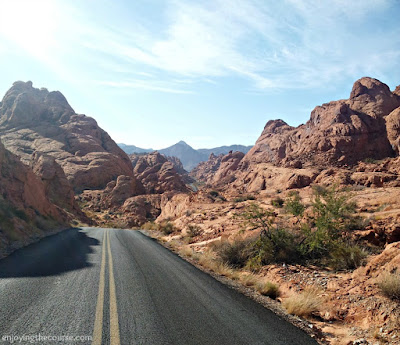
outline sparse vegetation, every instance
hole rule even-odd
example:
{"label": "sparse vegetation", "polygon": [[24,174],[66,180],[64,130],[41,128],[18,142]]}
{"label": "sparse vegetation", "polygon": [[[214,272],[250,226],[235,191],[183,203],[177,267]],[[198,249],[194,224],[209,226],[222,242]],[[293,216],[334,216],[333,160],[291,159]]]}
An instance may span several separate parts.
{"label": "sparse vegetation", "polygon": [[282,198],[278,197],[276,198],[271,200],[271,205],[278,208],[282,208],[284,205],[284,200]]}
{"label": "sparse vegetation", "polygon": [[280,296],[279,286],[276,284],[269,281],[261,281],[256,284],[256,288],[258,292],[259,292],[263,295],[267,296],[273,299],[275,299]]}
{"label": "sparse vegetation", "polygon": [[318,296],[318,290],[313,287],[309,287],[299,294],[294,294],[283,301],[283,305],[286,309],[288,313],[302,317],[307,317],[318,311],[321,305],[321,300]]}
{"label": "sparse vegetation", "polygon": [[233,202],[234,201],[236,203],[243,202],[249,200],[255,200],[255,197],[252,195],[245,195],[247,196],[242,196],[234,198]]}
{"label": "sparse vegetation", "polygon": [[364,159],[364,162],[370,164],[375,164],[379,163],[379,161],[370,157],[368,157]]}
{"label": "sparse vegetation", "polygon": [[173,233],[178,231],[178,230],[170,221],[166,221],[161,223],[148,222],[142,225],[141,228],[145,230],[154,230],[159,231],[163,234],[165,235],[169,235]]}
{"label": "sparse vegetation", "polygon": [[258,281],[258,277],[255,275],[251,273],[244,275],[241,276],[240,281],[246,286],[251,287],[249,286],[254,286],[256,285]]}
{"label": "sparse vegetation", "polygon": [[356,206],[350,199],[351,195],[347,192],[338,192],[335,187],[327,188],[315,187],[312,202],[308,209],[303,203],[298,193],[291,193],[285,203],[285,210],[297,218],[296,224],[282,223],[282,220],[277,220],[277,215],[272,209],[265,209],[254,203],[249,204],[244,211],[235,216],[243,220],[244,228],[250,231],[257,230],[260,235],[245,239],[239,238],[232,242],[225,242],[213,247],[221,261],[231,267],[240,268],[245,267],[250,270],[257,271],[264,265],[273,263],[304,264],[308,262],[315,264],[331,266],[335,269],[354,269],[362,265],[367,254],[363,249],[351,241],[350,230],[363,219],[352,216]]}
{"label": "sparse vegetation", "polygon": [[247,239],[238,239],[232,242],[217,242],[213,243],[212,247],[219,257],[222,262],[232,267],[236,268],[240,268],[244,267],[251,256],[249,245],[253,240]]}
{"label": "sparse vegetation", "polygon": [[213,190],[208,193],[208,195],[215,201],[217,199],[218,199],[222,201],[226,201],[226,198],[219,193],[218,191]]}
{"label": "sparse vegetation", "polygon": [[355,269],[360,266],[364,263],[367,256],[367,252],[358,246],[350,244],[342,243],[338,243],[330,254],[330,260],[329,262],[332,267],[337,270],[348,269]]}
{"label": "sparse vegetation", "polygon": [[194,238],[199,236],[202,235],[203,231],[201,227],[197,225],[189,224],[187,230],[187,237],[189,238],[189,242],[193,240]]}
{"label": "sparse vegetation", "polygon": [[219,196],[219,192],[214,190],[210,191],[209,194],[210,196],[215,198]]}
{"label": "sparse vegetation", "polygon": [[382,276],[378,283],[378,285],[384,295],[389,298],[394,299],[400,299],[400,273],[395,272],[397,273],[387,273]]}

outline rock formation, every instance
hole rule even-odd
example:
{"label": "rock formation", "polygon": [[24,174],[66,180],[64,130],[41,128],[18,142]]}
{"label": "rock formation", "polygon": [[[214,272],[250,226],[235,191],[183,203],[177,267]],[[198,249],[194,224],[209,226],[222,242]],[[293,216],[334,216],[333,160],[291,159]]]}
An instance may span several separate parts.
{"label": "rock formation", "polygon": [[50,201],[46,194],[46,187],[38,176],[28,167],[21,163],[19,159],[13,154],[4,148],[0,141],[0,257],[21,246],[31,242],[34,239],[68,226],[68,216],[65,212]]}
{"label": "rock formation", "polygon": [[165,157],[156,151],[152,153],[144,155],[130,155],[133,166],[133,171],[136,178],[141,182],[145,189],[147,194],[161,194],[168,191],[177,191],[186,192],[189,190],[172,163]]}
{"label": "rock formation", "polygon": [[200,163],[190,172],[190,176],[194,178],[195,180],[206,183],[210,183],[218,169],[220,167],[221,161],[224,155],[221,155],[223,154],[217,156],[212,153],[210,155],[208,160]]}
{"label": "rock formation", "polygon": [[120,175],[132,176],[131,164],[127,156],[116,144],[105,131],[101,129],[93,118],[76,114],[62,94],[58,91],[50,92],[44,88],[40,89],[33,88],[31,82],[15,82],[0,104],[0,130],[2,141],[6,148],[21,158],[23,163],[30,165],[35,152],[41,153],[54,158],[56,162],[63,170],[76,193],[85,189],[93,189],[104,188],[108,182],[115,179]]}
{"label": "rock formation", "polygon": [[[388,86],[375,79],[364,77],[354,83],[349,99],[330,102],[316,107],[311,113],[309,121],[305,124],[295,128],[280,120],[268,121],[261,135],[254,146],[241,160],[240,156],[219,158],[212,156],[209,161],[200,165],[193,170],[192,177],[217,187],[231,183],[234,189],[254,192],[272,188],[299,188],[309,185],[319,176],[318,183],[332,175],[344,176],[343,172],[336,174],[340,169],[353,166],[366,159],[381,159],[394,156],[399,153],[400,116],[400,91],[391,92]],[[364,177],[354,175],[346,182],[353,183],[368,184]],[[380,177],[385,182],[394,178],[389,176],[375,176],[370,184],[379,184]],[[336,167],[338,170],[334,174],[325,171]]]}
{"label": "rock formation", "polygon": [[[268,162],[279,165],[335,166],[351,165],[367,158],[380,159],[394,155],[392,145],[394,138],[388,138],[385,118],[400,106],[400,97],[395,93],[390,92],[388,86],[375,79],[365,77],[355,82],[348,100],[333,101],[316,107],[311,114],[310,119],[307,123],[296,128],[291,127],[281,120],[269,121],[255,145],[244,158],[243,164],[247,165],[253,163]],[[399,115],[396,111],[389,119],[391,133],[396,130],[396,119]]]}

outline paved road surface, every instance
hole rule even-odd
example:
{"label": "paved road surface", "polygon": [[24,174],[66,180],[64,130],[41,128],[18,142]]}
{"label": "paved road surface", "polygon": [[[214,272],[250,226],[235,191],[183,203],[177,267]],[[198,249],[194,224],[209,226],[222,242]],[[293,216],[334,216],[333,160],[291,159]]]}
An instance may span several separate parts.
{"label": "paved road surface", "polygon": [[[47,238],[16,252],[9,257],[0,261],[0,345],[12,343],[10,336],[18,336],[13,340],[18,344],[109,344],[113,345],[146,344],[169,344],[173,345],[208,344],[222,345],[226,344],[305,345],[318,344],[303,332],[283,321],[268,310],[246,297],[220,283],[137,231],[93,228],[85,228],[80,230],[72,229]],[[74,337],[64,342],[60,336]]]}

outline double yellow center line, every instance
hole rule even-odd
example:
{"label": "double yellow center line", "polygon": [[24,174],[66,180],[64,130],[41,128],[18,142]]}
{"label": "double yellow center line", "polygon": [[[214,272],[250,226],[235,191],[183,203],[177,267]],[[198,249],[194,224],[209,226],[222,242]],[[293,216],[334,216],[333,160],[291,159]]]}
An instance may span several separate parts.
{"label": "double yellow center line", "polygon": [[107,246],[109,270],[109,281],[110,323],[110,345],[120,345],[120,337],[118,316],[116,294],[115,283],[113,271],[113,264],[108,230],[105,230],[103,238],[102,253],[102,257],[100,273],[99,287],[96,310],[92,345],[102,345],[103,318],[105,286],[106,249]]}

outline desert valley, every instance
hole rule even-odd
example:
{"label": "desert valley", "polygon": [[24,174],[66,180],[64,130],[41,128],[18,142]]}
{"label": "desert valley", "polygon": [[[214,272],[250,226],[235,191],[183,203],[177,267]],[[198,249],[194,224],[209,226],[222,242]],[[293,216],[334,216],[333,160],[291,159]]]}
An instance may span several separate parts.
{"label": "desert valley", "polygon": [[0,104],[0,257],[5,257],[22,247],[65,229],[82,226],[142,230],[187,260],[225,283],[257,300],[305,330],[322,344],[400,344],[400,85],[394,91],[377,79],[365,77],[355,81],[348,98],[316,106],[305,124],[293,127],[281,120],[268,121],[253,147],[239,145],[206,150],[194,150],[184,142],[160,151],[144,150],[128,145],[119,146],[93,118],[75,112],[61,92],[35,88],[32,82],[17,81],[8,90]]}

